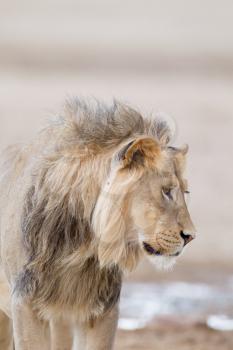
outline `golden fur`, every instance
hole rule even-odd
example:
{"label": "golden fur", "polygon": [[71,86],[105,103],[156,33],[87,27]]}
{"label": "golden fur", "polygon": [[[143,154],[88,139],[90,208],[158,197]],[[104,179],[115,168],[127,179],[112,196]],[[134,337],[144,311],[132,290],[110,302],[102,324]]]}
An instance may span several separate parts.
{"label": "golden fur", "polygon": [[[64,113],[40,133],[37,139],[25,148],[10,148],[7,152],[1,170],[0,186],[1,250],[2,267],[7,277],[15,298],[30,304],[37,316],[48,321],[59,319],[63,315],[87,324],[93,324],[110,313],[118,303],[121,287],[122,272],[134,269],[143,254],[154,255],[155,259],[169,259],[183,249],[183,240],[179,232],[188,232],[189,236],[195,233],[184,201],[185,183],[182,175],[186,150],[180,150],[168,147],[171,132],[165,123],[157,120],[144,118],[137,112],[128,107],[115,102],[111,108],[97,102],[94,108],[76,98],[67,104]],[[172,206],[164,193],[165,187],[174,192]]]}

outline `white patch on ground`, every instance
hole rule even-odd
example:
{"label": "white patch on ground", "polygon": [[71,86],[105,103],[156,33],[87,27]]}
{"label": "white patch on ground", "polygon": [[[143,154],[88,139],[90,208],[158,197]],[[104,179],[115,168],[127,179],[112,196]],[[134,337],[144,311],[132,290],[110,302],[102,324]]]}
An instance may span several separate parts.
{"label": "white patch on ground", "polygon": [[222,331],[233,331],[233,318],[230,318],[225,315],[210,315],[207,319],[207,325],[211,328],[215,330]]}
{"label": "white patch on ground", "polygon": [[[196,283],[177,282],[173,283],[126,283],[123,287],[120,306],[120,310],[119,329],[132,330],[146,327],[151,321],[157,318],[165,316],[191,318],[205,320],[208,327],[220,330],[233,330],[233,318],[226,316],[233,307],[233,294],[231,288],[227,288],[225,285],[220,287],[210,285],[203,283]],[[220,315],[223,314],[224,316],[214,316],[212,315]]]}
{"label": "white patch on ground", "polygon": [[124,330],[129,330],[127,331],[133,330],[145,328],[148,322],[148,320],[144,320],[135,318],[120,318],[118,324],[118,328]]}

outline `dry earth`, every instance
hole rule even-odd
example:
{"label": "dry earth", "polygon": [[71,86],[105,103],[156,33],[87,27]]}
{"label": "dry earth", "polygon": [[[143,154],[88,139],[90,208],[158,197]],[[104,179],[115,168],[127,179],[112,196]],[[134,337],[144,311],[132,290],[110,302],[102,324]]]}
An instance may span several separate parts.
{"label": "dry earth", "polygon": [[119,331],[117,336],[116,345],[116,350],[191,350],[233,350],[233,336],[232,332],[219,332],[208,329],[204,324],[192,324],[188,325],[176,323],[170,323],[167,319],[164,323],[160,321],[160,325],[155,324],[143,330],[133,331],[128,332],[124,331]]}

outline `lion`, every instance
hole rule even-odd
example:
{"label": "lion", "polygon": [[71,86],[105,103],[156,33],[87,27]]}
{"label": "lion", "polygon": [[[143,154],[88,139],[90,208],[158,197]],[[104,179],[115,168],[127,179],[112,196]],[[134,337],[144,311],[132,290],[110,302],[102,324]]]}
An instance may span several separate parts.
{"label": "lion", "polygon": [[33,350],[66,350],[70,349],[93,350],[109,350],[113,348],[118,318],[118,311],[123,275],[135,269],[142,257],[146,256],[159,267],[167,267],[173,265],[185,246],[195,237],[195,229],[186,206],[185,195],[188,191],[187,181],[183,178],[187,147],[177,148],[169,146],[171,132],[167,123],[152,117],[146,118],[130,107],[115,101],[109,106],[99,102],[91,103],[75,98],[66,103],[63,112],[44,128],[32,142],[24,146],[18,145],[9,147],[1,157],[0,184],[0,233],[1,237],[0,296],[0,321],[3,325],[0,330],[0,349]]}

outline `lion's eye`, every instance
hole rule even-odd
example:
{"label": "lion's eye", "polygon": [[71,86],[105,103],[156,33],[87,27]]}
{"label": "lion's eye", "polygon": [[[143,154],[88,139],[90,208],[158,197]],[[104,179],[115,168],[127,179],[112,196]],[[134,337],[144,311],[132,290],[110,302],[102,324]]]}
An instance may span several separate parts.
{"label": "lion's eye", "polygon": [[170,188],[164,188],[162,191],[163,194],[166,198],[171,199],[172,199],[172,189]]}

